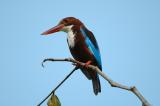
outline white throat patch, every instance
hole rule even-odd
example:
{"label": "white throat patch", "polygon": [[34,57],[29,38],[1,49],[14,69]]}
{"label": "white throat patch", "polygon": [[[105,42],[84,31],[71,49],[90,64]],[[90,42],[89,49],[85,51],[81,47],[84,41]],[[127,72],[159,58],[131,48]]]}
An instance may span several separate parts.
{"label": "white throat patch", "polygon": [[75,46],[75,36],[73,32],[74,31],[69,31],[68,34],[68,38],[67,36],[69,46],[72,48]]}
{"label": "white throat patch", "polygon": [[62,29],[62,31],[67,32],[65,33],[69,33],[68,34],[67,38],[69,47],[73,48],[75,45],[75,35],[72,30],[71,27],[72,29],[73,25],[69,26],[67,26]]}

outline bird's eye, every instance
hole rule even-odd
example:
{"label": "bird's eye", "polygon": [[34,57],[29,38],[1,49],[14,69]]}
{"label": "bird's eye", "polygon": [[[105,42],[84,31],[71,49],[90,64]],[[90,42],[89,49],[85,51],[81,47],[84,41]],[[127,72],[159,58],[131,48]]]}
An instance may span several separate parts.
{"label": "bird's eye", "polygon": [[71,23],[70,20],[65,19],[61,22],[66,26],[68,26],[73,25],[72,21]]}
{"label": "bird's eye", "polygon": [[64,23],[68,23],[68,20],[64,20]]}
{"label": "bird's eye", "polygon": [[72,23],[69,23],[68,26],[73,25]]}

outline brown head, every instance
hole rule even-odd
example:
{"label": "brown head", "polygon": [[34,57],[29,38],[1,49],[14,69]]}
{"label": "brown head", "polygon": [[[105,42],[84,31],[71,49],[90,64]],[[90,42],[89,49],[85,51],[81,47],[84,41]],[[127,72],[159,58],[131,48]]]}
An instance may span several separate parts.
{"label": "brown head", "polygon": [[68,32],[70,30],[71,30],[72,27],[79,27],[84,24],[80,21],[80,20],[73,17],[67,17],[63,19],[62,19],[57,26],[54,27],[42,33],[42,35],[46,35],[61,31]]}

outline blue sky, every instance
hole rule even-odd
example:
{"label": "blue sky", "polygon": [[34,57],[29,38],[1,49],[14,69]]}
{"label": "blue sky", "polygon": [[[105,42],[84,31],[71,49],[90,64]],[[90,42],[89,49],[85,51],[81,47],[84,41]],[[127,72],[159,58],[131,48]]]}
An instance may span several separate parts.
{"label": "blue sky", "polygon": [[[160,77],[160,11],[160,2],[157,0],[111,0],[113,1],[105,0],[100,0],[96,1],[90,0],[82,0],[78,1],[72,0],[63,1],[57,0],[25,0],[0,0],[0,32],[1,30],[0,39],[0,46],[1,50],[0,55],[1,60],[0,63],[1,68],[0,75],[0,81],[1,85],[0,90],[0,106],[35,106],[56,86],[73,67],[70,63],[47,63],[45,68],[41,68],[41,62],[44,58],[51,57],[63,58],[64,57],[71,57],[66,40],[66,34],[62,32],[57,33],[52,36],[45,37],[40,35],[40,33],[54,26],[63,18],[69,16],[73,16],[78,18],[93,32],[97,39],[101,52],[103,67],[103,71],[111,77],[115,81],[129,86],[136,85],[139,90],[153,106],[159,106],[160,104],[159,100],[160,96],[159,94],[160,84],[159,85]],[[76,71],[56,92],[63,106],[118,106],[140,106],[141,102],[133,94],[126,91],[115,88],[111,88],[109,84],[102,78],[100,78],[102,87],[102,93],[97,96],[94,95],[92,88],[91,81],[88,81],[80,71]],[[46,106],[45,102],[42,106]]]}

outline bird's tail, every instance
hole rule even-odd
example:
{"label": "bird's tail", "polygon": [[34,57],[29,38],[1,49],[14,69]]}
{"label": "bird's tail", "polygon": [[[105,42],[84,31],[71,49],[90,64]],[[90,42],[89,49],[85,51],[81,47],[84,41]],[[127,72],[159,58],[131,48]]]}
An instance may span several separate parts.
{"label": "bird's tail", "polygon": [[93,78],[92,81],[93,86],[93,90],[95,94],[96,95],[101,92],[101,86],[100,81],[98,76],[97,74],[96,78]]}

